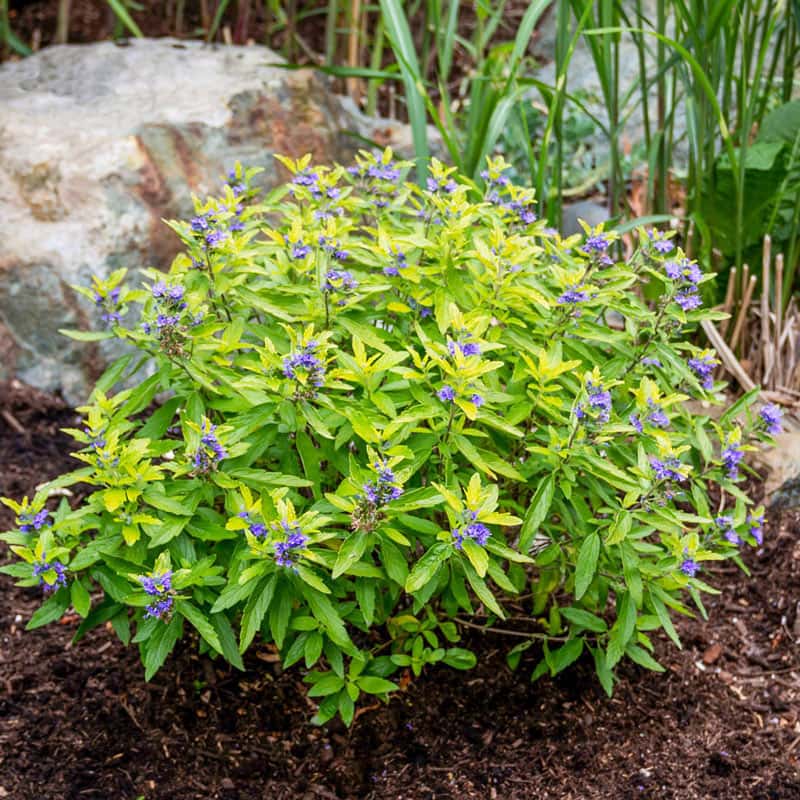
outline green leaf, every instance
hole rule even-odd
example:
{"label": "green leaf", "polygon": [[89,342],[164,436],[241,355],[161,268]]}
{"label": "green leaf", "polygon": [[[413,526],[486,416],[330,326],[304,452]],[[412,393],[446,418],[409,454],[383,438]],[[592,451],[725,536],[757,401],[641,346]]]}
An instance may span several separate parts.
{"label": "green leaf", "polygon": [[658,662],[643,648],[634,644],[629,644],[625,650],[625,654],[629,657],[636,663],[650,670],[658,672],[664,672],[665,668]]}
{"label": "green leaf", "polygon": [[100,341],[114,338],[114,334],[110,332],[100,331],[81,331],[75,330],[59,329],[59,333],[72,339],[77,341],[90,342]]}
{"label": "green leaf", "polygon": [[479,545],[471,539],[465,537],[462,543],[462,549],[475,569],[476,573],[481,577],[485,576],[489,562],[489,558],[484,548]]}
{"label": "green leaf", "polygon": [[583,650],[584,642],[583,638],[575,638],[570,640],[556,650],[546,654],[546,660],[552,675],[556,675],[565,669],[579,658]]}
{"label": "green leaf", "polygon": [[211,609],[211,614],[216,614],[233,606],[246,599],[251,595],[259,581],[258,577],[245,582],[228,584],[214,603]]}
{"label": "green leaf", "polygon": [[502,619],[505,619],[505,614],[483,579],[479,577],[469,563],[464,563],[464,571],[469,583],[479,600],[490,610]]}
{"label": "green leaf", "polygon": [[390,692],[395,691],[400,687],[393,682],[379,677],[371,676],[361,676],[355,681],[360,689],[369,694],[380,695],[386,694]]}
{"label": "green leaf", "polygon": [[462,670],[468,670],[474,668],[477,662],[477,658],[472,651],[462,648],[447,648],[442,662],[451,667]]}
{"label": "green leaf", "polygon": [[553,499],[555,486],[555,474],[552,473],[540,481],[524,519],[519,540],[519,550],[523,553],[528,553],[538,530],[548,513]]}
{"label": "green leaf", "polygon": [[244,664],[238,649],[235,633],[226,615],[222,613],[211,614],[210,621],[216,633],[221,646],[221,653],[229,663],[239,670],[244,671]]}
{"label": "green leaf", "polygon": [[619,603],[619,615],[610,632],[609,643],[606,659],[609,668],[613,668],[620,660],[635,630],[637,615],[637,609],[630,592],[625,592]]}
{"label": "green leaf", "polygon": [[163,664],[173,649],[180,635],[182,615],[175,614],[169,623],[158,622],[153,634],[147,641],[144,649],[145,680],[149,681]]}
{"label": "green leaf", "polygon": [[561,614],[565,617],[572,623],[582,628],[599,633],[604,633],[607,629],[607,623],[601,618],[584,609],[569,607],[559,609]]}
{"label": "green leaf", "polygon": [[278,576],[273,575],[263,581],[250,597],[244,611],[241,622],[239,650],[242,654],[251,643],[256,633],[260,628],[267,610],[271,602],[277,586]]}
{"label": "green leaf", "polygon": [[91,608],[91,597],[89,593],[83,585],[80,580],[74,580],[70,586],[71,602],[74,609],[81,617],[86,618]]}
{"label": "green leaf", "polygon": [[332,573],[332,578],[335,579],[347,571],[355,562],[359,560],[364,553],[369,540],[369,536],[359,531],[350,534],[341,545]]}
{"label": "green leaf", "polygon": [[312,613],[325,629],[332,642],[340,647],[349,651],[353,646],[342,619],[327,596],[316,591],[310,587],[303,586],[302,591]]}
{"label": "green leaf", "polygon": [[63,616],[71,601],[70,591],[66,587],[62,587],[57,591],[42,604],[32,616],[30,620],[26,626],[26,630],[32,630],[58,620]]}
{"label": "green leaf", "polygon": [[215,629],[202,611],[186,600],[178,600],[176,603],[176,610],[189,621],[202,637],[213,649],[223,655],[222,647]]}
{"label": "green leaf", "polygon": [[585,593],[589,587],[595,574],[600,550],[600,536],[596,533],[591,533],[584,540],[581,546],[576,566],[575,579],[575,594],[576,600],[579,600]]}
{"label": "green leaf", "polygon": [[424,554],[414,566],[405,583],[405,589],[410,595],[418,592],[430,582],[439,569],[441,565],[452,554],[452,547],[444,543],[437,542]]}
{"label": "green leaf", "polygon": [[327,674],[319,680],[315,681],[308,693],[308,697],[318,697],[330,695],[339,691],[344,685],[344,680],[340,677],[334,674]]}

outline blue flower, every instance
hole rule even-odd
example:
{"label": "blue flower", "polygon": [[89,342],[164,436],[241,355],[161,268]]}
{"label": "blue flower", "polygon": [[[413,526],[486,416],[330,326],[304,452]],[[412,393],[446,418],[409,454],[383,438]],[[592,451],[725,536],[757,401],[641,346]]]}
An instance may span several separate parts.
{"label": "blue flower", "polygon": [[248,529],[251,534],[257,538],[265,538],[268,533],[266,526],[262,523],[252,523]]}
{"label": "blue flower", "polygon": [[454,546],[458,549],[462,549],[464,540],[467,538],[472,540],[477,544],[481,546],[485,546],[491,536],[491,532],[485,524],[477,521],[477,512],[471,510],[467,510],[462,513],[462,524],[452,529],[451,532],[454,538]]}
{"label": "blue flower", "polygon": [[481,355],[481,348],[479,342],[471,342],[467,340],[472,338],[472,334],[466,331],[462,331],[457,340],[454,341],[448,338],[447,343],[448,351],[453,358],[459,350],[464,357],[477,356]]}
{"label": "blue flower", "polygon": [[318,346],[317,342],[312,340],[292,355],[283,358],[283,373],[286,378],[298,380],[298,372],[304,373],[310,384],[317,388],[323,386],[326,369],[324,364],[316,353]]}
{"label": "blue flower", "polygon": [[670,422],[669,418],[662,409],[654,401],[650,400],[648,404],[651,410],[647,417],[648,422],[655,427],[661,428],[665,428],[669,427]]}
{"label": "blue flower", "polygon": [[17,522],[19,526],[19,530],[24,533],[29,533],[33,531],[38,531],[45,527],[50,525],[49,517],[51,516],[47,509],[43,509],[37,512],[26,512],[19,515]]}
{"label": "blue flower", "polygon": [[673,457],[669,457],[663,460],[663,461],[652,456],[649,461],[656,480],[663,480],[681,482],[687,479],[681,470],[682,464],[679,459]]}
{"label": "blue flower", "polygon": [[738,441],[728,438],[726,445],[721,454],[721,459],[724,467],[730,480],[738,480],[739,476],[739,465],[744,458],[744,454]]}
{"label": "blue flower", "polygon": [[227,238],[227,234],[225,232],[218,230],[212,230],[205,237],[205,244],[207,248],[216,248]]}
{"label": "blue flower", "polygon": [[782,429],[782,420],[783,412],[779,407],[773,404],[767,404],[760,409],[759,414],[759,418],[767,433],[771,435],[775,435],[780,433]]}
{"label": "blue flower", "polygon": [[685,557],[680,566],[680,571],[688,577],[694,577],[700,570],[700,565],[690,557]]}
{"label": "blue flower", "polygon": [[223,448],[218,439],[216,433],[216,425],[212,424],[207,418],[204,417],[201,428],[201,433],[200,446],[193,455],[192,460],[193,465],[196,472],[206,473],[215,468],[218,463],[228,457],[227,451]]}
{"label": "blue flower", "polygon": [[168,570],[161,573],[139,576],[138,580],[147,595],[154,599],[146,607],[145,618],[164,619],[172,609],[173,599],[171,595],[172,585],[172,572]]}
{"label": "blue flower", "polygon": [[654,366],[662,369],[662,364],[658,358],[652,357],[645,357],[641,359],[642,365],[650,366]]}
{"label": "blue flower", "polygon": [[311,247],[300,241],[291,244],[291,257],[297,260],[304,259],[311,251]]}
{"label": "blue flower", "polygon": [[[598,412],[597,421],[601,423],[606,423],[609,421],[612,408],[612,400],[610,392],[604,389],[602,384],[594,384],[591,380],[587,380],[586,385],[589,406],[596,412]],[[582,420],[583,410],[579,404],[580,414],[576,408],[576,416]]]}
{"label": "blue flower", "polygon": [[593,253],[600,254],[604,254],[609,248],[611,243],[605,233],[596,233],[588,236],[584,244],[581,249],[584,253],[589,254]]}
{"label": "blue flower", "polygon": [[444,385],[437,393],[437,397],[443,402],[452,402],[455,398],[455,392],[453,388],[449,385]]}
{"label": "blue flower", "polygon": [[385,164],[380,162],[370,165],[367,169],[367,176],[373,179],[392,182],[396,182],[400,176],[400,170],[393,161]]}
{"label": "blue flower", "polygon": [[346,292],[353,291],[358,288],[359,282],[353,277],[352,273],[346,270],[329,270],[326,274],[325,282],[323,285],[323,291],[327,292],[342,291]]}
{"label": "blue flower", "polygon": [[[50,594],[58,589],[67,585],[66,576],[66,567],[60,561],[46,562],[46,553],[42,553],[41,559],[33,564],[33,576],[39,578],[39,585],[43,590],[45,594]],[[53,582],[45,574],[49,572],[55,572],[55,578]]]}
{"label": "blue flower", "polygon": [[741,544],[742,541],[736,532],[733,523],[733,518],[729,515],[720,515],[714,520],[717,527],[722,533],[723,537],[732,544],[737,545]]}
{"label": "blue flower", "polygon": [[688,366],[696,375],[700,379],[702,387],[706,390],[711,390],[713,387],[713,381],[712,374],[716,366],[718,366],[719,362],[710,351],[704,351],[697,357],[693,357],[688,360]]}
{"label": "blue flower", "polygon": [[643,433],[643,425],[638,415],[634,413],[629,416],[629,421],[632,427],[639,433]]}
{"label": "blue flower", "polygon": [[561,305],[582,303],[589,299],[589,293],[580,288],[580,284],[576,284],[566,289],[560,296],[556,302]]}
{"label": "blue flower", "polygon": [[483,397],[480,394],[474,393],[470,397],[470,401],[477,407],[481,407],[485,401]]}
{"label": "blue flower", "polygon": [[695,286],[679,290],[675,297],[675,302],[685,311],[692,311],[702,306],[702,300]]}
{"label": "blue flower", "polygon": [[385,462],[377,462],[374,466],[378,473],[377,481],[370,481],[364,484],[363,489],[364,494],[360,499],[365,500],[367,504],[379,508],[400,497],[403,493],[403,488],[399,485],[392,469],[388,467]]}
{"label": "blue flower", "polygon": [[747,522],[749,534],[755,539],[760,547],[763,543],[763,527],[764,517],[763,513],[753,515],[748,515]]}
{"label": "blue flower", "polygon": [[274,542],[273,546],[276,563],[280,566],[294,568],[299,557],[298,551],[304,548],[309,541],[309,537],[304,534],[297,523],[290,523],[284,519],[280,524],[280,529],[286,537],[284,540]]}

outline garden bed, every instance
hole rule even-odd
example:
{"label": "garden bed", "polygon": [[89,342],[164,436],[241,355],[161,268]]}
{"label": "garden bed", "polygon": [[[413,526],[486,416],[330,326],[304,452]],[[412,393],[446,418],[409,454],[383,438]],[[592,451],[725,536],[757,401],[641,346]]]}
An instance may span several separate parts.
{"label": "garden bed", "polygon": [[[110,631],[99,629],[71,647],[78,618],[66,616],[59,625],[26,633],[23,626],[39,603],[39,591],[13,588],[11,578],[0,577],[4,598],[0,612],[0,797],[45,800],[101,799],[244,800],[259,798],[581,798],[772,798],[800,798],[800,653],[795,643],[800,629],[796,608],[800,594],[800,514],[791,510],[769,520],[763,549],[745,552],[753,581],[731,566],[708,570],[706,577],[723,592],[709,601],[710,621],[680,620],[683,652],[662,641],[657,652],[668,672],[661,676],[625,664],[614,698],[606,700],[588,663],[580,663],[555,680],[527,681],[535,658],[529,650],[515,674],[506,667],[504,656],[513,638],[467,631],[480,656],[478,668],[464,674],[444,667],[429,670],[389,704],[364,707],[349,732],[338,722],[321,729],[309,725],[313,702],[305,697],[300,669],[281,673],[277,658],[267,647],[248,655],[244,674],[181,649],[148,685],[134,648],[125,650]],[[57,429],[74,421],[74,414],[54,398],[0,384],[0,495],[19,496],[70,467],[70,440]],[[0,530],[14,524],[10,512],[0,509]]]}

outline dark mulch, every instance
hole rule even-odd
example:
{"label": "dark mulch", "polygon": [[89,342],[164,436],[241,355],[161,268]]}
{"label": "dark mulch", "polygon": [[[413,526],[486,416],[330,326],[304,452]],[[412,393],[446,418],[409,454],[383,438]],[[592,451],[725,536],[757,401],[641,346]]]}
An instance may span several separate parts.
{"label": "dark mulch", "polygon": [[[627,666],[613,700],[604,697],[584,662],[557,680],[529,684],[530,660],[512,674],[505,664],[506,639],[473,633],[470,644],[480,648],[481,662],[472,673],[433,669],[388,704],[364,709],[349,732],[337,723],[320,730],[307,723],[313,706],[304,696],[299,670],[282,673],[268,649],[250,655],[244,675],[230,671],[184,649],[147,685],[133,649],[125,650],[106,629],[96,631],[74,647],[69,644],[77,622],[69,617],[46,629],[27,633],[21,629],[39,601],[38,591],[17,589],[4,577],[0,627],[0,796],[22,800],[135,800],[241,800],[297,798],[551,798],[800,799],[800,656],[797,605],[800,598],[800,514],[787,511],[769,523],[765,548],[746,557],[754,579],[726,567],[709,576],[723,593],[709,604],[711,621],[685,620],[678,625],[686,647],[680,652],[661,641],[658,651],[669,671],[660,676]],[[68,467],[68,441],[56,429],[73,421],[73,413],[51,398],[0,385],[0,465],[0,494],[19,495]],[[9,513],[2,511],[0,529],[12,524]]]}

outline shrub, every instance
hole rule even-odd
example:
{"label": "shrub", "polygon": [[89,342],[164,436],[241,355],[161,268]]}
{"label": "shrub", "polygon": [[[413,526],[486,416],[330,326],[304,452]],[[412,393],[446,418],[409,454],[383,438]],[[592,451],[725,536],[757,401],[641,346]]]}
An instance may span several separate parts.
{"label": "shrub", "polygon": [[[739,547],[761,543],[761,515],[738,486],[744,452],[781,425],[775,407],[751,413],[752,393],[739,400],[716,421],[685,404],[690,395],[714,401],[714,354],[689,345],[684,336],[704,315],[696,286],[707,279],[663,234],[641,230],[630,257],[618,261],[619,235],[599,228],[565,240],[534,217],[532,192],[509,184],[502,159],[488,162],[485,192],[435,161],[425,190],[400,181],[409,164],[362,153],[349,171],[282,159],[293,179],[260,202],[249,187],[255,171],[232,173],[223,197],[199,204],[192,221],[171,224],[186,246],[167,274],[145,269],[146,288],[124,289],[122,271],[84,291],[96,304],[106,332],[70,332],[79,339],[118,337],[139,350],[110,366],[84,409],[85,427],[71,431],[84,467],[42,486],[33,499],[7,503],[17,514],[19,528],[3,536],[20,560],[4,569],[24,586],[42,585],[46,598],[28,628],[57,620],[70,605],[84,618],[76,637],[109,620],[121,640],[138,644],[149,680],[184,634],[196,628],[201,650],[243,669],[241,654],[257,639],[275,647],[285,667],[304,662],[310,696],[322,698],[316,721],[339,714],[349,723],[361,693],[384,697],[398,687],[389,677],[405,667],[416,675],[429,663],[469,669],[477,657],[458,645],[460,622],[491,628],[511,598],[528,613],[504,624],[527,636],[508,656],[515,668],[525,648],[538,641],[544,653],[533,674],[558,673],[588,650],[605,691],[612,691],[615,667],[624,656],[657,671],[650,632],[662,628],[679,645],[670,612],[690,614],[689,601],[705,614],[700,594],[715,591],[703,579],[708,563],[739,558]],[[64,499],[52,514],[44,505],[55,490],[80,483],[89,486],[88,497],[73,511]],[[645,282],[657,283],[659,301],[651,310],[636,291]],[[133,305],[141,306],[141,321],[128,323]]]}

